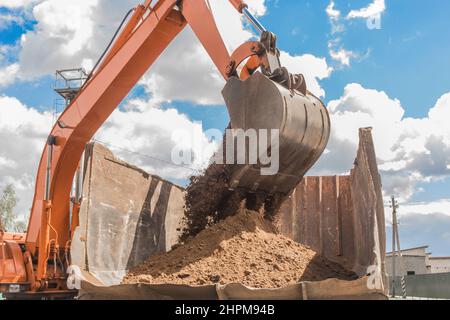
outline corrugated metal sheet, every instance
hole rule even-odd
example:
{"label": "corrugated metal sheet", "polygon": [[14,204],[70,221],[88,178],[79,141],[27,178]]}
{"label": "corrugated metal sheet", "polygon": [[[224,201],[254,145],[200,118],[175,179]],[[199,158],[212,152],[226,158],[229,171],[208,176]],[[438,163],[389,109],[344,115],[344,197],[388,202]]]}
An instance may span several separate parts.
{"label": "corrugated metal sheet", "polygon": [[378,172],[375,153],[370,129],[361,129],[358,154],[353,168],[349,176],[311,177],[305,178],[294,191],[292,195],[283,205],[280,215],[280,225],[282,233],[301,243],[309,246],[317,252],[331,260],[339,263],[354,271],[361,276],[365,275],[369,266],[379,266],[384,270],[385,235],[384,220],[384,208],[381,187],[381,180]]}

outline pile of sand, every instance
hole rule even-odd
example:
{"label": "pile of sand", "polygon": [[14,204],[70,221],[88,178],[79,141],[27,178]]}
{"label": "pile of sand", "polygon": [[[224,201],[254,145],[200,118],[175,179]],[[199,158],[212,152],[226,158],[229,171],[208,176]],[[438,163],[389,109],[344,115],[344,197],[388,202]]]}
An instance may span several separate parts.
{"label": "pile of sand", "polygon": [[224,136],[222,147],[217,150],[211,161],[210,165],[201,173],[190,178],[190,183],[186,189],[185,202],[185,212],[184,227],[180,240],[184,243],[189,237],[194,237],[200,232],[206,228],[236,213],[240,207],[244,205],[247,209],[257,211],[263,210],[267,218],[274,219],[286,195],[267,193],[261,190],[254,192],[248,192],[240,188],[230,188],[232,173],[242,168],[242,165],[234,164],[219,164],[218,159],[226,159],[226,136]]}
{"label": "pile of sand", "polygon": [[216,283],[224,284],[235,283],[241,283],[251,287],[260,288],[272,288],[281,287],[303,281],[317,281],[333,278],[348,280],[356,279],[355,274],[346,270],[341,266],[321,257],[309,248],[299,244],[277,233],[272,224],[259,213],[242,209],[238,214],[227,218],[221,222],[201,232],[193,239],[167,253],[156,254],[140,265],[131,270],[122,283],[177,284],[200,285]]}

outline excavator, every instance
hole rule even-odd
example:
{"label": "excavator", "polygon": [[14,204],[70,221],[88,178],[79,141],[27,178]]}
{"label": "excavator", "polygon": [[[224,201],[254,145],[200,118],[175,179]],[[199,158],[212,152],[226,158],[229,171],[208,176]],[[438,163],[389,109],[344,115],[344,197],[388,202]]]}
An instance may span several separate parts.
{"label": "excavator", "polygon": [[[263,191],[268,194],[289,194],[324,151],[330,135],[330,119],[324,104],[308,90],[303,75],[290,73],[281,64],[276,35],[266,29],[250,11],[244,0],[229,0],[232,6],[253,25],[260,34],[259,41],[247,41],[230,54],[218,29],[208,0],[148,0],[128,12],[112,40],[83,85],[57,120],[48,137],[39,163],[27,234],[0,233],[0,293],[9,298],[52,299],[76,297],[77,293],[67,283],[72,235],[79,222],[79,212],[82,200],[79,190],[80,160],[88,142],[149,68],[180,32],[189,25],[227,83],[222,93],[230,115],[230,126],[234,129],[254,129],[279,130],[279,171],[272,175],[262,175],[255,164],[240,164],[230,171],[230,188],[238,188],[252,192]],[[75,197],[70,197],[75,184]]]}

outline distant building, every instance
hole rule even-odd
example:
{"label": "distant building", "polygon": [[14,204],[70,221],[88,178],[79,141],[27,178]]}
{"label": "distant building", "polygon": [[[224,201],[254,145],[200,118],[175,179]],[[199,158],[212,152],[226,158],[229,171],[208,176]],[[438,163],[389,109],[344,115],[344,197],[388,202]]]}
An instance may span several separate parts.
{"label": "distant building", "polygon": [[[413,248],[401,250],[401,257],[397,256],[395,258],[395,272],[396,276],[413,275],[436,273],[446,273],[450,272],[450,257],[433,257],[427,250],[430,246],[422,246]],[[389,276],[392,276],[392,252],[388,252],[386,255],[386,270]]]}
{"label": "distant building", "polygon": [[[429,253],[426,252],[429,246],[423,246],[419,247],[401,250],[402,257],[396,256],[395,259],[395,275],[398,276],[424,274],[430,273],[430,268],[428,263],[428,259]],[[392,268],[392,252],[388,252],[386,255],[386,270],[389,276],[392,276],[393,271]]]}
{"label": "distant building", "polygon": [[450,257],[431,257],[430,255],[429,259],[429,263],[431,268],[431,273],[450,273]]}

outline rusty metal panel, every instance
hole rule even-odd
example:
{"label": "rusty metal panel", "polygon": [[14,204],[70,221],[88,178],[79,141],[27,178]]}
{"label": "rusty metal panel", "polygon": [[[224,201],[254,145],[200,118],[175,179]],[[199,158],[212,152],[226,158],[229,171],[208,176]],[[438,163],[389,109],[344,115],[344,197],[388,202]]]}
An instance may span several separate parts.
{"label": "rusty metal panel", "polygon": [[352,198],[351,199],[350,180],[350,176],[342,176],[338,178],[340,182],[339,201],[340,231],[340,241],[341,253],[340,255],[341,259],[346,266],[352,265],[355,258],[355,252],[354,229],[354,210],[351,204]]}
{"label": "rusty metal panel", "polygon": [[[298,204],[298,205],[303,211],[304,221],[297,221],[299,227],[296,231],[301,233],[296,234],[296,238],[304,239],[304,244],[314,248],[319,254],[322,248],[320,232],[321,234],[321,195],[320,191],[321,187],[321,179],[317,177],[315,178],[307,179],[305,182],[305,189],[300,191],[304,191],[307,200]],[[302,222],[304,224],[303,229],[301,226]]]}
{"label": "rusty metal panel", "polygon": [[382,185],[376,160],[376,156],[370,128],[360,129],[359,136],[360,140],[358,152],[354,167],[351,172],[351,185],[352,201],[354,212],[355,229],[354,239],[355,243],[362,244],[354,251],[358,254],[354,268],[361,273],[367,270],[368,265],[380,264],[384,275],[386,245],[384,205],[382,195]]}
{"label": "rusty metal panel", "polygon": [[[321,218],[322,222],[321,227],[322,236],[321,234],[322,243],[321,254],[325,256],[335,255],[338,256],[340,252],[339,247],[339,213],[338,198],[339,186],[337,177],[322,177],[322,197],[321,201],[322,207]],[[327,194],[327,197],[323,197],[323,194]]]}
{"label": "rusty metal panel", "polygon": [[167,251],[178,242],[179,230],[184,213],[184,193],[183,189],[160,178],[149,174],[116,158],[108,149],[99,144],[92,144],[87,147],[86,153],[83,200],[80,212],[80,225],[76,230],[72,246],[72,263],[98,277],[103,283],[111,285],[119,283],[129,268],[133,267],[142,262],[156,252]]}
{"label": "rusty metal panel", "polygon": [[280,212],[280,228],[282,233],[301,243],[309,246],[314,250],[331,260],[341,264],[362,276],[366,274],[369,266],[379,266],[384,271],[385,238],[384,209],[381,188],[381,180],[378,172],[375,153],[370,129],[360,129],[360,143],[354,167],[349,176],[329,177],[307,177],[302,181],[283,205]]}

